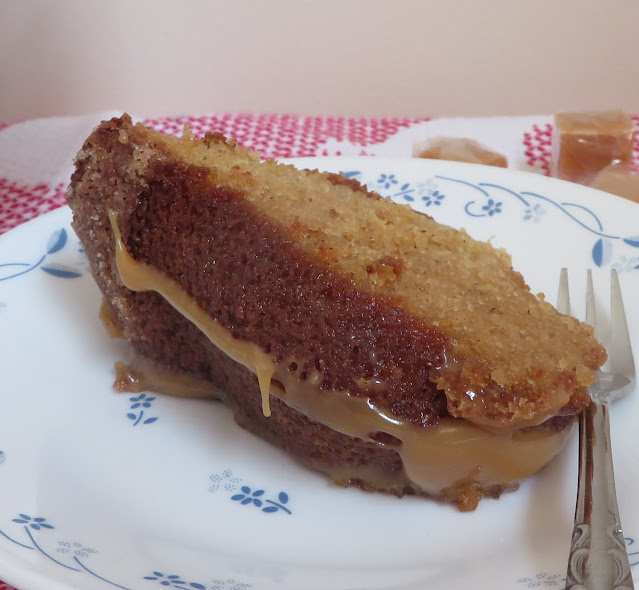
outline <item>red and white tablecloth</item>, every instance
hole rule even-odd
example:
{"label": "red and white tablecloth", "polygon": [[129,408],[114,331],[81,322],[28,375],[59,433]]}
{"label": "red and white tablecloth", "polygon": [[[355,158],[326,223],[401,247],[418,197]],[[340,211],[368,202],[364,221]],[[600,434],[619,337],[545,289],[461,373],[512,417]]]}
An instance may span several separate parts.
{"label": "red and white tablecloth", "polygon": [[[509,167],[550,174],[552,116],[476,118],[370,118],[314,117],[290,115],[211,114],[209,115],[140,119],[154,129],[173,134],[181,134],[184,124],[188,124],[197,136],[209,131],[219,131],[269,158],[348,155],[411,157],[414,145],[438,136],[473,138],[508,157]],[[121,114],[115,111],[77,117],[37,119],[13,124],[0,124],[0,233],[65,203],[65,194],[74,156],[91,130],[100,120]],[[639,149],[635,149],[635,159],[639,161]]]}
{"label": "red and white tablecloth", "polygon": [[[221,114],[168,117],[141,120],[156,130],[179,135],[186,123],[198,137],[208,131],[217,131],[237,140],[240,145],[259,151],[266,158],[354,155],[400,157],[411,157],[414,146],[438,136],[471,138],[508,157],[509,167],[550,175],[551,145],[553,116],[475,118],[370,118],[314,117],[289,115]],[[26,221],[65,204],[65,193],[75,155],[90,132],[101,120],[120,115],[118,111],[75,117],[40,119],[11,124],[0,124],[0,234]],[[639,143],[635,143],[634,164],[639,164]],[[0,590],[15,590],[1,581]]]}

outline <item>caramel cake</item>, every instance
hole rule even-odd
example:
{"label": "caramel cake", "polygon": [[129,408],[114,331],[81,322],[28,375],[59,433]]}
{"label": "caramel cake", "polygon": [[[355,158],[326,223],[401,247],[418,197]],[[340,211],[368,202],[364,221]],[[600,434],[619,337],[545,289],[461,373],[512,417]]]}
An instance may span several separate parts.
{"label": "caramel cake", "polygon": [[473,510],[482,496],[496,497],[542,467],[562,448],[575,416],[589,400],[586,389],[606,355],[588,327],[560,313],[533,295],[505,252],[369,191],[341,175],[297,170],[236,146],[219,134],[208,134],[200,140],[167,136],[134,124],[127,115],[101,124],[86,141],[78,155],[68,194],[74,224],[105,300],[103,311],[111,334],[124,336],[138,353],[160,369],[149,379],[143,370],[118,366],[119,387],[153,388],[180,395],[221,398],[234,409],[236,422],[340,483],[396,494],[417,493],[457,504],[461,510]]}

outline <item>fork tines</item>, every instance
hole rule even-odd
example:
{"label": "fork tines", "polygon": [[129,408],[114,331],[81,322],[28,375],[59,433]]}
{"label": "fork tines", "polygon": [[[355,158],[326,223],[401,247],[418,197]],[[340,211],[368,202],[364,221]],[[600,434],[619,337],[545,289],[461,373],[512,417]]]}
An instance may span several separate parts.
{"label": "fork tines", "polygon": [[[603,370],[607,373],[622,374],[634,382],[635,369],[630,337],[618,274],[616,270],[612,269],[610,275],[610,331],[605,331],[597,317],[595,292],[594,291],[592,271],[588,268],[586,284],[586,302],[585,321],[591,325],[595,331],[595,337],[605,347],[608,354],[608,360]],[[562,268],[560,276],[557,310],[567,315],[571,315],[568,275],[567,268]]]}

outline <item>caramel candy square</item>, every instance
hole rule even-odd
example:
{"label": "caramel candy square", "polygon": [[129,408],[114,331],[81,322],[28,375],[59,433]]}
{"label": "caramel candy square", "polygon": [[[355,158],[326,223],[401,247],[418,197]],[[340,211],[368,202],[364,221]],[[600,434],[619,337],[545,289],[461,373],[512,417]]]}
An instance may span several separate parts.
{"label": "caramel candy square", "polygon": [[605,191],[625,198],[635,202],[639,203],[639,175],[632,173],[628,167],[619,165],[606,168],[597,175],[590,186],[593,188]]}
{"label": "caramel candy square", "polygon": [[481,164],[506,168],[508,164],[505,156],[492,150],[473,139],[459,138],[437,137],[420,147],[414,145],[413,156],[419,158],[445,160]]}
{"label": "caramel candy square", "polygon": [[630,116],[621,110],[599,112],[560,113],[555,116],[555,134],[553,140],[553,161],[554,175],[563,179],[588,185],[596,175],[605,168],[612,165],[629,165],[631,160],[634,136],[634,125]]}

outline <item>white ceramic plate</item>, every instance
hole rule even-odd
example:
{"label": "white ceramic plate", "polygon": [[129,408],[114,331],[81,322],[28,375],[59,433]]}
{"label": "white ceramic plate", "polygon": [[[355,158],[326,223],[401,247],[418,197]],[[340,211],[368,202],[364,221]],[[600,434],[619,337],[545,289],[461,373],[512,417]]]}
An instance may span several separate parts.
{"label": "white ceramic plate", "polygon": [[[221,405],[152,395],[115,394],[111,389],[114,362],[128,354],[125,344],[108,339],[97,317],[101,297],[90,276],[78,241],[70,227],[70,212],[65,207],[0,236],[0,577],[24,590],[84,589],[345,590],[499,589],[562,587],[572,523],[576,485],[576,448],[574,435],[564,454],[515,492],[497,501],[482,501],[476,513],[463,513],[421,498],[395,498],[332,486],[323,476],[305,470],[283,453],[235,426],[230,411]],[[616,197],[539,176],[493,168],[433,161],[335,158],[299,160],[299,165],[344,171],[381,193],[510,250],[515,264],[536,291],[544,291],[554,302],[560,267],[571,268],[573,298],[584,289],[586,267],[593,267],[601,304],[605,308],[610,267],[620,270],[635,350],[639,351],[639,307],[633,304],[639,294],[639,206]],[[636,500],[639,477],[639,400],[636,392],[613,407],[613,441],[620,507],[636,579],[639,571],[639,505]]]}

